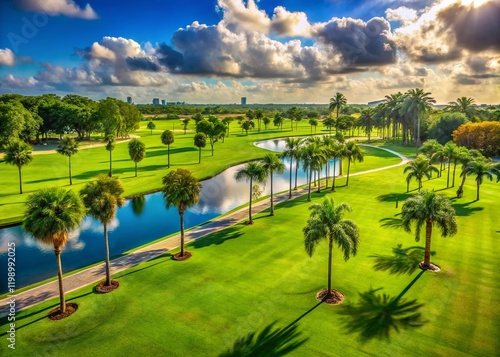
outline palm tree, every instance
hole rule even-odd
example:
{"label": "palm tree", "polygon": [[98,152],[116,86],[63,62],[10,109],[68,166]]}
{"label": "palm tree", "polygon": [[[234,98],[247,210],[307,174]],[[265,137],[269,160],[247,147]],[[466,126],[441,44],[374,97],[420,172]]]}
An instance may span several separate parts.
{"label": "palm tree", "polygon": [[135,177],[137,177],[137,166],[138,162],[142,161],[144,158],[146,154],[146,148],[145,144],[138,139],[134,138],[129,142],[128,146],[129,154],[132,160],[134,161],[135,165]]}
{"label": "palm tree", "polygon": [[105,147],[107,151],[109,151],[110,156],[109,161],[110,159],[110,167],[108,175],[110,177],[112,177],[112,152],[115,148],[116,146],[115,142],[114,135],[110,134],[105,137],[104,142],[106,143]]}
{"label": "palm tree", "polygon": [[150,135],[152,135],[152,130],[156,129],[156,127],[155,123],[151,120],[147,125],[147,128],[150,129],[151,133],[150,131]]}
{"label": "palm tree", "polygon": [[431,164],[429,159],[428,159],[422,155],[418,155],[416,159],[409,161],[407,165],[404,170],[405,175],[407,172],[408,174],[406,178],[407,186],[407,192],[409,192],[409,184],[412,178],[416,179],[418,183],[418,190],[422,189],[422,180],[424,176],[430,179],[432,172],[439,172],[439,170]]}
{"label": "palm tree", "polygon": [[347,157],[348,161],[348,167],[346,183],[346,188],[348,185],[350,172],[350,168],[351,162],[357,162],[355,161],[363,162],[364,158],[363,150],[354,141],[350,141],[346,143],[345,157]]}
{"label": "palm tree", "polygon": [[471,122],[479,112],[478,108],[476,104],[474,104],[474,99],[470,97],[460,97],[455,101],[449,102],[447,107],[444,108],[444,110],[452,112],[464,113]]}
{"label": "palm tree", "polygon": [[316,134],[316,130],[318,123],[318,119],[316,118],[310,118],[308,122],[311,127],[311,136],[313,132],[313,128],[314,126],[314,131]]}
{"label": "palm tree", "polygon": [[332,156],[334,160],[333,169],[333,179],[331,191],[335,193],[336,172],[336,168],[337,162],[338,160],[340,165],[342,161],[342,159],[345,155],[346,151],[346,147],[345,144],[342,144],[337,142],[331,145],[330,150]]}
{"label": "palm tree", "polygon": [[475,179],[477,187],[477,195],[476,200],[478,201],[480,198],[480,185],[482,184],[485,177],[491,181],[492,181],[493,177],[495,173],[494,165],[490,162],[484,160],[478,159],[480,160],[473,160],[468,163],[463,170],[461,175],[465,176],[469,176],[471,175],[476,176]]}
{"label": "palm tree", "polygon": [[121,207],[125,201],[121,196],[124,191],[120,181],[116,178],[110,177],[106,175],[101,175],[95,180],[87,183],[80,192],[81,197],[89,215],[95,219],[99,220],[103,226],[104,239],[105,245],[106,267],[106,279],[103,285],[108,287],[112,285],[110,277],[110,260],[108,234],[107,226],[115,216],[117,207]]}
{"label": "palm tree", "polygon": [[308,170],[309,172],[308,202],[312,201],[311,200],[311,195],[312,175],[313,171],[320,170],[326,161],[326,157],[324,149],[316,142],[312,142],[302,148],[302,154],[301,156],[304,170]]}
{"label": "palm tree", "polygon": [[71,159],[72,155],[76,154],[78,151],[79,143],[73,138],[69,136],[64,136],[57,148],[56,151],[60,154],[68,157],[69,161],[69,173],[70,185],[72,185]]}
{"label": "palm tree", "polygon": [[323,120],[323,125],[327,127],[329,131],[330,136],[332,132],[332,128],[336,125],[336,121],[333,117],[329,116]]}
{"label": "palm tree", "polygon": [[67,242],[69,235],[69,231],[78,227],[85,214],[85,208],[82,202],[76,193],[55,187],[44,188],[30,195],[27,202],[27,207],[23,224],[24,231],[43,243],[53,245],[58,267],[58,276],[60,299],[60,314],[66,313],[66,305],[63,284],[63,275],[60,255],[63,248]]}
{"label": "palm tree", "polygon": [[407,199],[403,205],[402,210],[402,226],[406,232],[411,232],[411,227],[415,222],[415,240],[419,242],[422,227],[425,223],[426,240],[424,254],[424,260],[420,265],[421,269],[426,270],[438,270],[430,261],[431,243],[432,229],[435,224],[441,229],[441,235],[444,237],[456,235],[457,229],[457,225],[455,211],[449,198],[442,194],[438,194],[433,191],[428,191],[424,190]]}
{"label": "palm tree", "polygon": [[262,163],[264,169],[270,177],[271,192],[270,203],[270,216],[274,216],[273,190],[273,173],[275,172],[280,174],[284,172],[285,167],[284,163],[280,160],[279,156],[275,153],[269,153],[263,158]]}
{"label": "palm tree", "polygon": [[332,293],[331,283],[332,251],[334,242],[342,250],[345,262],[349,259],[351,255],[355,257],[359,244],[359,231],[356,223],[351,220],[343,219],[344,213],[351,210],[350,206],[345,202],[335,207],[333,199],[325,199],[322,204],[313,204],[309,207],[311,213],[306,226],[303,230],[305,241],[305,250],[310,257],[312,256],[318,243],[323,239],[328,239],[328,286],[326,294],[328,298]]}
{"label": "palm tree", "polygon": [[420,140],[420,128],[421,116],[431,110],[432,104],[436,103],[435,99],[430,96],[431,92],[424,92],[422,88],[409,89],[405,94],[405,98],[401,105],[400,111],[405,114],[411,117],[416,118],[417,121],[416,146],[419,147],[421,143]]}
{"label": "palm tree", "polygon": [[450,173],[451,167],[451,161],[454,160],[457,154],[457,145],[451,141],[450,141],[445,144],[443,148],[445,157],[446,157],[448,162],[448,166],[447,171],[448,169],[447,178],[447,188],[449,188]]}
{"label": "palm tree", "polygon": [[250,187],[249,210],[249,219],[248,224],[253,224],[252,215],[252,202],[253,194],[252,196],[253,181],[256,181],[260,183],[264,182],[266,178],[266,171],[262,164],[255,162],[250,162],[245,166],[239,169],[235,174],[235,178],[237,182],[243,181],[250,181]]}
{"label": "palm tree", "polygon": [[181,246],[181,251],[174,256],[175,259],[180,260],[188,259],[192,254],[184,250],[184,211],[198,202],[201,189],[201,185],[189,170],[180,168],[170,172],[165,176],[163,178],[163,187],[162,189],[167,209],[173,206],[177,207],[180,218]]}
{"label": "palm tree", "polygon": [[[297,181],[297,176],[298,162],[300,155],[300,147],[302,142],[301,138],[286,137],[285,140],[285,148],[281,155],[282,158],[286,158],[290,159],[290,179],[289,198],[293,197],[292,196],[292,165],[294,158],[296,161],[296,183]],[[296,184],[295,188],[297,186],[297,182]]]}
{"label": "palm tree", "polygon": [[196,133],[194,137],[194,145],[199,148],[199,163],[201,163],[201,149],[205,147],[206,145],[207,138],[205,134],[203,133]]}
{"label": "palm tree", "polygon": [[362,110],[359,118],[359,122],[364,129],[368,137],[368,142],[370,142],[371,138],[371,132],[372,130],[375,113],[375,108],[370,107]]}
{"label": "palm tree", "polygon": [[170,146],[173,142],[174,144],[174,136],[173,131],[167,130],[166,130],[162,133],[161,138],[161,142],[165,145],[167,145],[168,158],[168,162],[167,167],[168,169],[170,166]]}
{"label": "palm tree", "polygon": [[464,172],[467,166],[471,161],[480,159],[484,159],[484,156],[477,150],[473,149],[469,150],[465,147],[461,147],[460,155],[458,155],[458,159],[462,166],[462,171],[460,175],[462,179],[461,183],[457,191],[457,198],[461,198],[463,195],[463,189],[467,176]]}
{"label": "palm tree", "polygon": [[347,105],[347,100],[344,94],[337,92],[334,97],[330,98],[329,109],[330,113],[331,112],[336,109],[336,117],[338,120],[339,114],[339,112],[341,112],[343,106]]}
{"label": "palm tree", "polygon": [[4,157],[4,161],[8,164],[17,166],[19,175],[19,184],[20,194],[23,194],[22,187],[22,172],[21,170],[23,166],[28,164],[33,160],[32,153],[32,147],[28,144],[18,139],[14,139],[6,145],[4,146],[4,150],[5,154]]}
{"label": "palm tree", "polygon": [[325,188],[328,188],[329,168],[329,161],[332,157],[333,156],[332,147],[335,143],[335,139],[331,136],[324,135],[322,138],[322,144],[325,152],[326,160],[326,177]]}

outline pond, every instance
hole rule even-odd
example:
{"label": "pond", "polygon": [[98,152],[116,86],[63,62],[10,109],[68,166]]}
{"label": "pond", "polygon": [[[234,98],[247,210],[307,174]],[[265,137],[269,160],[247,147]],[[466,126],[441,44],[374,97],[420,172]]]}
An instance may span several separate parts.
{"label": "pond", "polygon": [[[154,193],[125,201],[124,207],[118,208],[116,217],[109,226],[110,256],[117,256],[129,250],[156,240],[162,237],[179,231],[179,216],[176,208],[165,209],[165,202],[161,193]],[[6,267],[8,244],[14,242],[16,249],[16,289],[56,276],[57,272],[55,257],[52,246],[42,244],[23,232],[21,225],[0,229],[0,266]],[[201,182],[202,186],[199,202],[185,212],[185,227],[189,228],[214,218],[248,202],[248,183],[234,181],[234,174],[242,165],[236,165],[209,179]],[[62,254],[63,273],[65,273],[104,260],[104,251],[103,228],[99,221],[86,217],[79,228],[70,234],[70,238]],[[274,192],[288,190],[290,162],[285,160],[286,169],[284,173],[274,176]],[[270,140],[256,143],[260,148],[276,151],[282,151],[284,147],[284,140]],[[0,293],[7,292],[7,274],[0,274]],[[305,184],[307,179],[304,171],[299,167],[298,184]],[[264,195],[270,195],[270,187],[269,182],[261,187]],[[291,167],[295,175],[295,162]]]}

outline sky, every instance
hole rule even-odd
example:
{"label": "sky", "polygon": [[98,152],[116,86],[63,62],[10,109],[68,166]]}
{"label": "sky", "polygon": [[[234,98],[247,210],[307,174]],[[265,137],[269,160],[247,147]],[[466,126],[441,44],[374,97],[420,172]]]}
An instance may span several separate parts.
{"label": "sky", "polygon": [[349,103],[363,103],[383,99],[385,95],[414,88],[422,88],[443,104],[463,96],[472,97],[479,104],[500,104],[500,0],[206,0],[1,0],[0,5],[0,93],[19,93],[25,95],[52,93],[59,95],[78,94],[97,100],[110,96],[124,100],[129,96],[137,103],[150,103],[154,98],[200,104],[217,103],[222,104],[239,103],[241,97],[247,97],[247,103],[327,103],[336,92],[344,93]]}

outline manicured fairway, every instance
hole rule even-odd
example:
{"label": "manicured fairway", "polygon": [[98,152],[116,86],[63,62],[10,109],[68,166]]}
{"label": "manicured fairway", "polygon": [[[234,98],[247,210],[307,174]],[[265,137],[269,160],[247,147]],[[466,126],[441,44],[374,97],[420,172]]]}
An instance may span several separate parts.
{"label": "manicured fairway", "polygon": [[[292,135],[310,135],[310,126],[305,122],[300,122],[296,131],[286,127],[282,130],[271,129],[263,130],[259,133],[255,130],[251,131],[248,136],[242,133],[236,122],[231,122],[230,135],[224,142],[217,142],[214,147],[214,156],[212,156],[209,142],[202,152],[201,164],[198,164],[198,149],[193,145],[194,123],[190,122],[189,131],[185,135],[181,124],[178,120],[155,121],[157,129],[151,134],[146,121],[141,122],[141,128],[133,134],[140,135],[146,146],[146,158],[138,164],[138,177],[134,177],[134,164],[129,157],[127,143],[118,144],[113,152],[113,174],[120,178],[124,186],[126,196],[156,190],[161,186],[161,178],[171,170],[181,167],[188,169],[199,179],[208,178],[237,163],[263,157],[267,151],[256,147],[253,143],[259,140]],[[68,159],[60,154],[36,155],[31,163],[23,168],[23,195],[19,194],[18,171],[16,167],[0,162],[0,174],[2,181],[0,188],[0,224],[12,223],[21,221],[27,194],[48,186],[58,186],[80,190],[87,181],[96,178],[98,174],[107,173],[109,169],[109,153],[103,146],[80,151],[72,157],[73,185],[69,186],[68,169]],[[171,168],[167,170],[167,147],[161,143],[160,136],[163,130],[175,128],[175,142],[170,146]],[[328,134],[326,130],[322,131],[318,128],[317,134]]]}
{"label": "manicured fairway", "polygon": [[[361,243],[358,255],[345,263],[338,251],[334,251],[333,286],[346,294],[345,304],[356,303],[360,292],[366,292],[372,288],[384,288],[380,292],[395,297],[417,278],[402,298],[409,300],[415,299],[424,306],[419,310],[427,322],[423,327],[391,332],[389,341],[374,338],[363,344],[357,340],[357,334],[347,334],[345,324],[353,319],[339,314],[343,307],[318,304],[314,294],[326,285],[326,247],[323,243],[311,259],[303,249],[302,229],[308,216],[308,204],[305,197],[276,206],[276,217],[269,217],[266,212],[257,215],[253,226],[238,225],[204,238],[188,246],[194,257],[186,262],[175,262],[167,255],[116,275],[121,284],[119,289],[108,295],[97,295],[90,286],[68,294],[70,300],[79,303],[79,310],[69,318],[58,322],[49,321],[45,314],[58,303],[53,300],[17,314],[16,353],[20,355],[93,356],[117,356],[121,355],[216,356],[232,349],[235,342],[253,332],[257,335],[274,322],[272,329],[295,327],[298,334],[293,340],[300,345],[289,354],[296,356],[412,356],[425,355],[454,356],[494,356],[500,349],[498,335],[500,328],[500,278],[496,242],[500,236],[498,197],[498,184],[487,182],[481,186],[481,200],[475,203],[475,183],[468,179],[463,199],[453,201],[458,213],[458,235],[443,239],[436,230],[433,237],[433,261],[442,267],[442,272],[405,275],[390,275],[386,272],[373,270],[373,254],[390,255],[393,248],[400,244],[406,247],[424,244],[414,242],[413,236],[394,227],[402,202],[395,208],[395,198],[404,199],[406,186],[402,172],[403,167],[354,177],[347,188],[339,186],[336,193],[313,194],[313,202],[320,202],[325,197],[333,197],[337,203],[347,201],[354,209],[347,217],[358,223],[361,233]],[[424,181],[424,188],[441,190],[447,181],[444,174],[442,178]],[[1,336],[0,355],[8,355],[6,333]],[[262,356],[262,346],[250,343],[246,349]],[[7,321],[2,319],[0,331],[7,331]],[[454,188],[440,191],[453,197]]]}

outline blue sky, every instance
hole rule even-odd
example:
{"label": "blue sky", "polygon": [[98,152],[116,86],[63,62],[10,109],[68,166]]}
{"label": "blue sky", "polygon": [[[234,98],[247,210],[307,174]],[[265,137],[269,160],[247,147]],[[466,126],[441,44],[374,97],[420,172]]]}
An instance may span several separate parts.
{"label": "blue sky", "polygon": [[75,93],[98,99],[113,96],[123,99],[130,94],[137,103],[147,103],[153,97],[197,103],[234,103],[245,95],[250,103],[278,102],[325,103],[337,91],[344,92],[351,103],[361,103],[382,98],[386,94],[418,87],[431,92],[439,102],[447,102],[461,96],[471,96],[479,103],[500,103],[500,0],[375,0],[355,1],[333,0],[244,0],[169,1],[153,0],[134,1],[130,0],[7,0],[0,3],[0,94],[14,92],[29,95],[52,93],[60,95]]}

